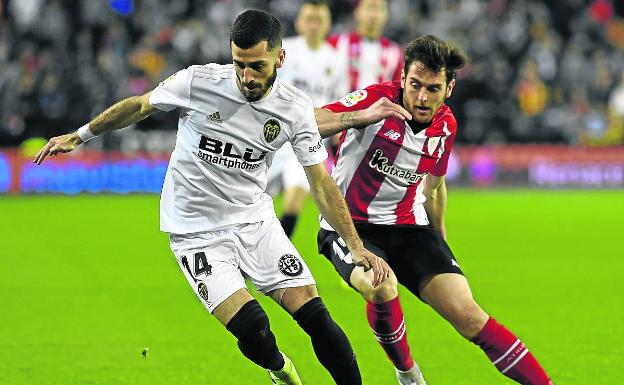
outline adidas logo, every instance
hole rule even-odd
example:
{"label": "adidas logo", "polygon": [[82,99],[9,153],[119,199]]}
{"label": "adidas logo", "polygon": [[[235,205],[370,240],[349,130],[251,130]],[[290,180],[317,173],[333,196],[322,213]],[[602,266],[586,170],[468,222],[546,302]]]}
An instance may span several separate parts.
{"label": "adidas logo", "polygon": [[391,129],[384,133],[384,137],[385,136],[393,140],[398,140],[401,136],[401,134]]}
{"label": "adidas logo", "polygon": [[220,114],[217,110],[217,112],[211,114],[207,116],[207,120],[208,119],[215,123],[222,123],[222,120],[220,116]]}

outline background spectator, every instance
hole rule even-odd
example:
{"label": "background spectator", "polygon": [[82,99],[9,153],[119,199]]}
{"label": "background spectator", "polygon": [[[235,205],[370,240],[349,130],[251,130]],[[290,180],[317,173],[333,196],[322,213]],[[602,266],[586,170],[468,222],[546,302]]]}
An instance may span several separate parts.
{"label": "background spectator", "polygon": [[[624,4],[608,0],[519,1],[502,0],[389,0],[389,23],[384,34],[394,41],[405,43],[422,34],[434,34],[457,43],[470,55],[470,63],[460,74],[461,80],[450,103],[459,121],[458,140],[463,143],[549,142],[606,145],[623,144]],[[192,64],[229,61],[228,27],[237,14],[248,7],[266,9],[280,16],[291,35],[299,2],[280,0],[154,0],[150,1],[0,0],[0,146],[16,145],[32,136],[50,137],[78,127],[118,99],[147,91],[175,71]],[[135,135],[111,136],[102,142],[105,147],[132,149],[158,149],[164,138],[169,141],[175,136],[176,118],[162,115],[141,123]],[[336,33],[353,29],[351,1],[338,0],[331,3]]]}

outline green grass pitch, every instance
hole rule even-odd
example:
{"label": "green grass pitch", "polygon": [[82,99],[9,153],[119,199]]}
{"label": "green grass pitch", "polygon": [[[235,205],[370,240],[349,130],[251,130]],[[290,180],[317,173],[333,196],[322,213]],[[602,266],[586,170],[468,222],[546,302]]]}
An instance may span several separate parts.
{"label": "green grass pitch", "polygon": [[[169,251],[166,236],[158,231],[158,197],[150,196],[0,197],[0,385],[101,384],[163,385],[234,384],[270,384],[267,374],[243,358],[236,348],[234,339],[208,314],[188,286]],[[624,191],[483,191],[450,189],[447,222],[450,244],[470,281],[478,303],[522,338],[558,384],[622,384],[623,335]],[[402,291],[410,344],[431,385],[493,385],[513,383],[496,372],[479,349],[461,338],[445,321],[406,291]],[[342,288],[332,266],[316,253],[316,210],[309,201],[293,240],[317,277],[320,293],[335,319],[345,330],[356,350],[365,385],[395,384],[393,369],[367,327],[363,301],[352,291]],[[290,317],[267,298],[260,299],[269,316],[280,347],[294,360],[305,385],[331,384],[330,378],[316,360],[307,338]],[[150,348],[147,359],[140,354],[145,345]]]}

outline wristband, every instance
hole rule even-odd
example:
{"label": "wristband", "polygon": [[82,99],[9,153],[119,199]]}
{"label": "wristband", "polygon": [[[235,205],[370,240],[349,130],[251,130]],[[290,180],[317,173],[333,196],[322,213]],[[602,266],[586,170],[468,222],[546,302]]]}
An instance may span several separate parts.
{"label": "wristband", "polygon": [[89,124],[85,124],[77,130],[77,133],[80,138],[83,142],[86,142],[98,136],[93,134],[89,127]]}

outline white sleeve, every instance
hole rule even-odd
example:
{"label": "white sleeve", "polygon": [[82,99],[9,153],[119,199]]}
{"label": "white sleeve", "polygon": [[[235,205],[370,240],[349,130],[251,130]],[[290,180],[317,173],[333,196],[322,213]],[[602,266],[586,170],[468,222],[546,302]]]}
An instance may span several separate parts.
{"label": "white sleeve", "polygon": [[313,105],[310,99],[301,120],[296,123],[297,125],[294,129],[294,134],[291,140],[291,144],[300,164],[305,167],[321,163],[325,161],[328,155],[319,132],[315,118]]}
{"label": "white sleeve", "polygon": [[190,103],[190,92],[193,75],[193,67],[189,67],[177,72],[160,83],[150,94],[149,103],[154,107],[163,111],[170,111],[176,108],[187,108]]}

